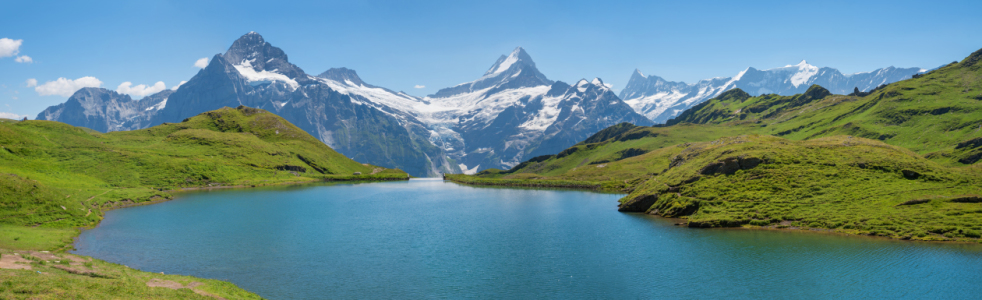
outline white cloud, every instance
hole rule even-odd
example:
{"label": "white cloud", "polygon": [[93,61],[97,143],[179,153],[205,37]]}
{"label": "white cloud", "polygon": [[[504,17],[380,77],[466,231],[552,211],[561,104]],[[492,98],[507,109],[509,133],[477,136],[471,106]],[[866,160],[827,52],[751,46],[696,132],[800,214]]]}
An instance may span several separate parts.
{"label": "white cloud", "polygon": [[202,58],[197,60],[194,64],[195,67],[202,68],[202,69],[208,66],[208,58],[206,57],[207,58]]}
{"label": "white cloud", "polygon": [[176,91],[179,87],[188,82],[186,81],[182,81],[177,85],[172,87],[171,89]]}
{"label": "white cloud", "polygon": [[27,78],[26,85],[28,87],[33,87],[37,86],[38,82],[36,79],[32,78],[28,79]]}
{"label": "white cloud", "polygon": [[[73,80],[64,78],[60,78],[54,81],[49,81],[41,85],[35,87],[35,91],[42,96],[53,95],[57,95],[66,97],[70,96],[80,89],[87,87],[100,87],[103,83],[95,77],[87,76]],[[30,79],[28,83],[30,84]]]}
{"label": "white cloud", "polygon": [[423,85],[415,85],[414,88],[419,89],[425,88],[425,86]]}
{"label": "white cloud", "polygon": [[120,84],[117,88],[116,92],[123,94],[127,94],[139,98],[154,94],[163,90],[166,89],[164,82],[158,81],[152,86],[148,86],[143,84],[132,86],[132,82],[124,82]]}
{"label": "white cloud", "polygon": [[10,113],[4,112],[0,112],[0,118],[2,118],[20,120],[27,117],[26,115],[21,115]]}
{"label": "white cloud", "polygon": [[33,59],[30,57],[25,55],[23,56],[18,56],[15,60],[16,62],[21,63],[33,63]]}
{"label": "white cloud", "polygon": [[0,58],[13,56],[19,53],[19,48],[24,40],[14,40],[7,38],[0,38]]}

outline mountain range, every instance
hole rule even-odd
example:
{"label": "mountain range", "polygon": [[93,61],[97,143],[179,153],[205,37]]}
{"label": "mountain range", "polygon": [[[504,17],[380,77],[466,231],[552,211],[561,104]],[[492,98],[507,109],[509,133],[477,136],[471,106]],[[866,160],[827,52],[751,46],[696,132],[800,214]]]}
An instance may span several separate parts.
{"label": "mountain range", "polygon": [[106,89],[92,88],[80,90],[63,104],[50,107],[38,115],[37,119],[59,121],[100,131],[130,130],[177,122],[200,113],[226,107],[246,106],[263,109],[276,113],[341,153],[355,160],[385,167],[401,169],[414,176],[435,176],[441,173],[471,173],[488,168],[509,168],[530,157],[566,148],[602,129],[621,122],[650,125],[650,120],[638,114],[614,94],[600,79],[582,80],[573,85],[549,80],[540,72],[524,49],[518,47],[510,55],[500,57],[484,75],[477,80],[441,90],[435,94],[422,98],[368,84],[361,80],[354,70],[333,67],[317,76],[310,75],[289,61],[285,52],[267,42],[258,33],[250,32],[237,39],[224,54],[215,55],[206,67],[175,91],[164,91],[138,101]]}
{"label": "mountain range", "polygon": [[685,110],[734,88],[740,88],[751,95],[776,94],[786,96],[803,93],[812,85],[820,85],[835,94],[849,94],[857,90],[864,92],[870,91],[878,86],[910,78],[914,75],[929,71],[921,68],[902,68],[888,67],[869,72],[850,74],[843,74],[835,68],[812,66],[803,59],[800,63],[772,69],[760,70],[750,67],[732,77],[719,77],[702,80],[693,84],[668,81],[659,76],[642,74],[640,70],[635,70],[624,89],[618,95],[633,108],[656,123],[664,123]]}
{"label": "mountain range", "polygon": [[619,96],[599,78],[580,80],[571,84],[551,80],[538,70],[530,55],[521,47],[499,57],[483,75],[475,80],[442,89],[431,95],[419,97],[366,83],[351,68],[332,68],[314,76],[291,63],[284,51],[267,42],[258,33],[250,32],[233,42],[226,52],[213,56],[208,65],[175,91],[167,90],[138,100],[103,88],[82,88],[65,102],[42,111],[35,119],[59,121],[104,132],[141,129],[165,123],[175,123],[204,112],[227,107],[247,106],[266,110],[281,116],[337,151],[354,160],[384,167],[401,169],[414,176],[437,176],[442,173],[472,173],[491,168],[508,169],[530,158],[563,150],[610,126],[624,122],[645,126],[662,123],[685,109],[736,87],[760,93],[792,94],[801,92],[811,84],[828,84],[835,93],[850,93],[854,85],[864,90],[910,76],[920,70],[888,68],[869,73],[843,75],[834,69],[813,67],[803,62],[798,65],[762,71],[750,68],[731,78],[714,78],[691,85],[680,82],[668,82],[656,76],[644,76],[637,70]]}

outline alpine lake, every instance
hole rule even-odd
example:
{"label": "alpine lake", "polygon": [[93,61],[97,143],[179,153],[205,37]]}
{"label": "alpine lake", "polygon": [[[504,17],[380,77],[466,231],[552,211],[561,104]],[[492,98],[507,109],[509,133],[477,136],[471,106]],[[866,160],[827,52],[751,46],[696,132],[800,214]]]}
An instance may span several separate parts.
{"label": "alpine lake", "polygon": [[142,270],[227,280],[269,299],[460,298],[501,299],[716,299],[784,299],[929,298],[970,299],[982,296],[982,244],[914,242],[793,230],[693,229],[673,225],[679,220],[618,212],[615,205],[622,195],[566,190],[471,187],[438,180],[412,180],[404,182],[360,183],[188,192],[169,202],[110,211],[96,228],[84,231],[77,239],[75,252]]}

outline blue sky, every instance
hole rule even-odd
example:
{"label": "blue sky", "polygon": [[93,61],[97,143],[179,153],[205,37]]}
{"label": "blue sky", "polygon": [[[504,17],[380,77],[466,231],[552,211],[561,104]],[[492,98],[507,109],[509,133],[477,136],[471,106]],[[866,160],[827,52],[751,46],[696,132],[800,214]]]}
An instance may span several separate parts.
{"label": "blue sky", "polygon": [[[805,58],[811,65],[834,67],[847,74],[890,66],[931,68],[963,58],[982,47],[982,1],[479,1],[319,1],[301,2],[279,1],[81,1],[7,1],[0,5],[6,13],[0,20],[0,114],[34,116],[46,107],[66,101],[65,89],[87,82],[115,91],[123,83],[151,86],[161,80],[168,89],[197,74],[196,60],[224,52],[237,37],[254,30],[288,54],[291,62],[313,75],[332,67],[354,68],[366,82],[420,96],[480,77],[500,55],[509,53],[515,46],[523,46],[548,78],[570,82],[583,78],[599,77],[619,91],[635,68],[669,80],[691,82],[713,77],[732,76],[749,66],[764,69],[794,64]],[[127,92],[139,95],[139,88]]]}

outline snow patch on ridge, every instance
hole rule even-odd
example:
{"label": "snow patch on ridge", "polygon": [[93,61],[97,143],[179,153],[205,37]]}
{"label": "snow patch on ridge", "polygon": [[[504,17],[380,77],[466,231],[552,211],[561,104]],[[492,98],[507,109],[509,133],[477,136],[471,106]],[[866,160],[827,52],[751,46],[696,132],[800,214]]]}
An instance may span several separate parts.
{"label": "snow patch on ridge", "polygon": [[342,82],[319,77],[310,77],[327,85],[332,89],[340,93],[350,95],[348,96],[362,97],[405,113],[411,114],[414,112],[414,108],[420,101],[419,99],[403,93],[395,93],[382,88],[368,86],[357,84],[349,80]]}
{"label": "snow patch on ridge", "polygon": [[490,74],[494,75],[505,71],[509,68],[516,62],[518,61],[519,49],[521,48],[517,48]]}
{"label": "snow patch on ridge", "polygon": [[533,97],[544,94],[549,91],[550,86],[541,86],[511,89],[491,94],[487,93],[494,87],[447,97],[433,98],[427,97],[415,105],[414,109],[420,113],[420,119],[428,124],[441,123],[456,123],[460,121],[480,120],[485,121],[493,120],[499,113],[508,107],[518,104],[523,97]]}
{"label": "snow patch on ridge", "polygon": [[541,100],[543,106],[535,117],[523,123],[519,127],[527,130],[536,131],[544,131],[557,120],[561,109],[558,107],[564,98],[560,97],[546,97]]}
{"label": "snow patch on ridge", "polygon": [[650,119],[652,119],[663,113],[688,94],[675,90],[670,92],[661,92],[654,95],[626,100],[623,101],[637,112],[644,115]]}
{"label": "snow patch on ridge", "polygon": [[285,75],[276,72],[276,70],[270,71],[263,70],[261,71],[256,71],[252,65],[252,60],[244,60],[239,64],[233,66],[240,74],[250,82],[265,82],[280,81],[286,83],[291,89],[291,91],[296,90],[300,85],[294,80]]}
{"label": "snow patch on ridge", "polygon": [[161,110],[166,106],[168,98],[166,98],[156,105],[146,108],[145,111],[156,110]]}
{"label": "snow patch on ridge", "polygon": [[472,175],[476,174],[478,169],[479,169],[480,165],[475,166],[474,168],[468,169],[466,165],[462,163],[457,166],[462,170],[462,172],[466,175]]}

